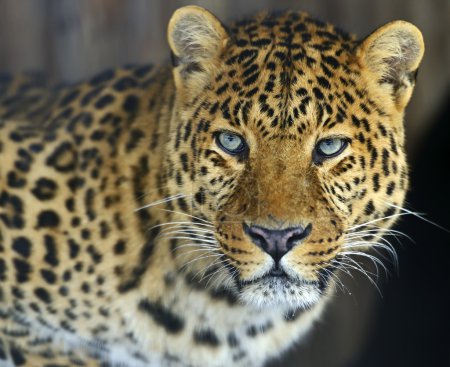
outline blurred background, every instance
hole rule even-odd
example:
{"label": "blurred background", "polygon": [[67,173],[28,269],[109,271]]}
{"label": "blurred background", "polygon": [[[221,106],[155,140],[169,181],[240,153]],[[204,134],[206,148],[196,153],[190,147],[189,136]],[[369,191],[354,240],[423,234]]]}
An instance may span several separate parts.
{"label": "blurred background", "polygon": [[[450,228],[450,60],[450,0],[382,0],[372,1],[350,0],[216,0],[190,1],[158,0],[0,0],[0,71],[15,73],[25,71],[44,71],[52,80],[68,82],[82,80],[104,69],[131,63],[165,63],[170,53],[166,41],[166,26],[172,12],[180,6],[194,4],[205,7],[225,22],[265,9],[283,9],[306,10],[316,17],[333,23],[362,38],[381,25],[395,19],[407,20],[418,26],[424,34],[426,50],[414,94],[406,113],[407,146],[411,164],[411,188],[407,207],[426,214],[426,218]],[[333,367],[418,366],[450,366],[450,234],[422,220],[410,216],[402,220],[397,228],[413,238],[414,243],[404,239],[396,245],[400,263],[398,271],[389,263],[390,276],[380,276],[376,281],[379,291],[365,278],[357,274],[344,278],[348,292],[338,292],[324,316],[307,339],[293,349],[282,359],[274,361],[271,366]]]}

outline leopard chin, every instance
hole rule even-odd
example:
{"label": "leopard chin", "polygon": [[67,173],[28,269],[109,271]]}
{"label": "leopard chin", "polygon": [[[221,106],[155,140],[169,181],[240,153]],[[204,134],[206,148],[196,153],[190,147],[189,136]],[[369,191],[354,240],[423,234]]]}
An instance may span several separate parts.
{"label": "leopard chin", "polygon": [[321,301],[323,297],[326,293],[319,282],[309,282],[291,278],[285,275],[281,276],[274,276],[268,275],[248,283],[245,283],[241,286],[239,298],[241,302],[247,305],[258,309],[275,308],[284,308],[298,311],[307,310],[311,308]]}

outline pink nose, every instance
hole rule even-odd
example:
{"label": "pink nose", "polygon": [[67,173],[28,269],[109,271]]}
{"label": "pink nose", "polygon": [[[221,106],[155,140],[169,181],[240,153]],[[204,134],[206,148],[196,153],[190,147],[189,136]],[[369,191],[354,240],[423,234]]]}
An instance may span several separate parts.
{"label": "pink nose", "polygon": [[243,225],[245,233],[251,238],[252,242],[262,249],[267,253],[278,263],[283,256],[302,240],[306,238],[310,233],[312,229],[312,224],[309,224],[305,227],[295,227],[278,230],[279,229],[271,229],[258,226],[249,226],[244,223]]}

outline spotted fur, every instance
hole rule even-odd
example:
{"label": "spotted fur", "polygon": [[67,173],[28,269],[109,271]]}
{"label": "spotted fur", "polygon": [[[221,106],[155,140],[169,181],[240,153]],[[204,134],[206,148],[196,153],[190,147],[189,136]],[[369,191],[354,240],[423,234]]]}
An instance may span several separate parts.
{"label": "spotted fur", "polygon": [[[331,294],[342,266],[355,237],[366,247],[392,225],[399,213],[408,184],[404,145],[403,114],[410,97],[424,48],[420,32],[411,24],[399,21],[386,24],[361,42],[331,25],[297,12],[261,13],[225,28],[212,14],[198,7],[184,7],[175,12],[169,24],[168,35],[174,67],[135,66],[101,73],[85,83],[54,87],[35,75],[0,79],[0,335],[0,365],[35,366],[259,366],[282,353],[310,329]],[[293,244],[279,262],[278,274],[273,273],[274,259],[245,231],[246,225],[280,231],[290,227],[311,229],[304,237]],[[321,138],[344,137],[348,144],[339,156],[323,160],[314,159],[315,146]],[[217,144],[217,134],[224,130],[240,135],[249,148],[241,155],[229,155]]]}

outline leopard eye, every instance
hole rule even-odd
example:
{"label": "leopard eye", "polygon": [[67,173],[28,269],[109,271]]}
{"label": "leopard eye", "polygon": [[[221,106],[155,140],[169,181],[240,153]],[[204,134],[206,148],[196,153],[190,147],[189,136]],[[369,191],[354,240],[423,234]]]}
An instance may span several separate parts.
{"label": "leopard eye", "polygon": [[219,147],[227,153],[233,155],[237,155],[244,152],[247,148],[247,144],[243,138],[237,134],[225,131],[219,132],[216,136],[216,141]]}
{"label": "leopard eye", "polygon": [[325,138],[327,139],[320,140],[317,144],[315,148],[314,156],[314,160],[319,163],[325,160],[336,156],[342,153],[348,144],[348,140],[341,138]]}

